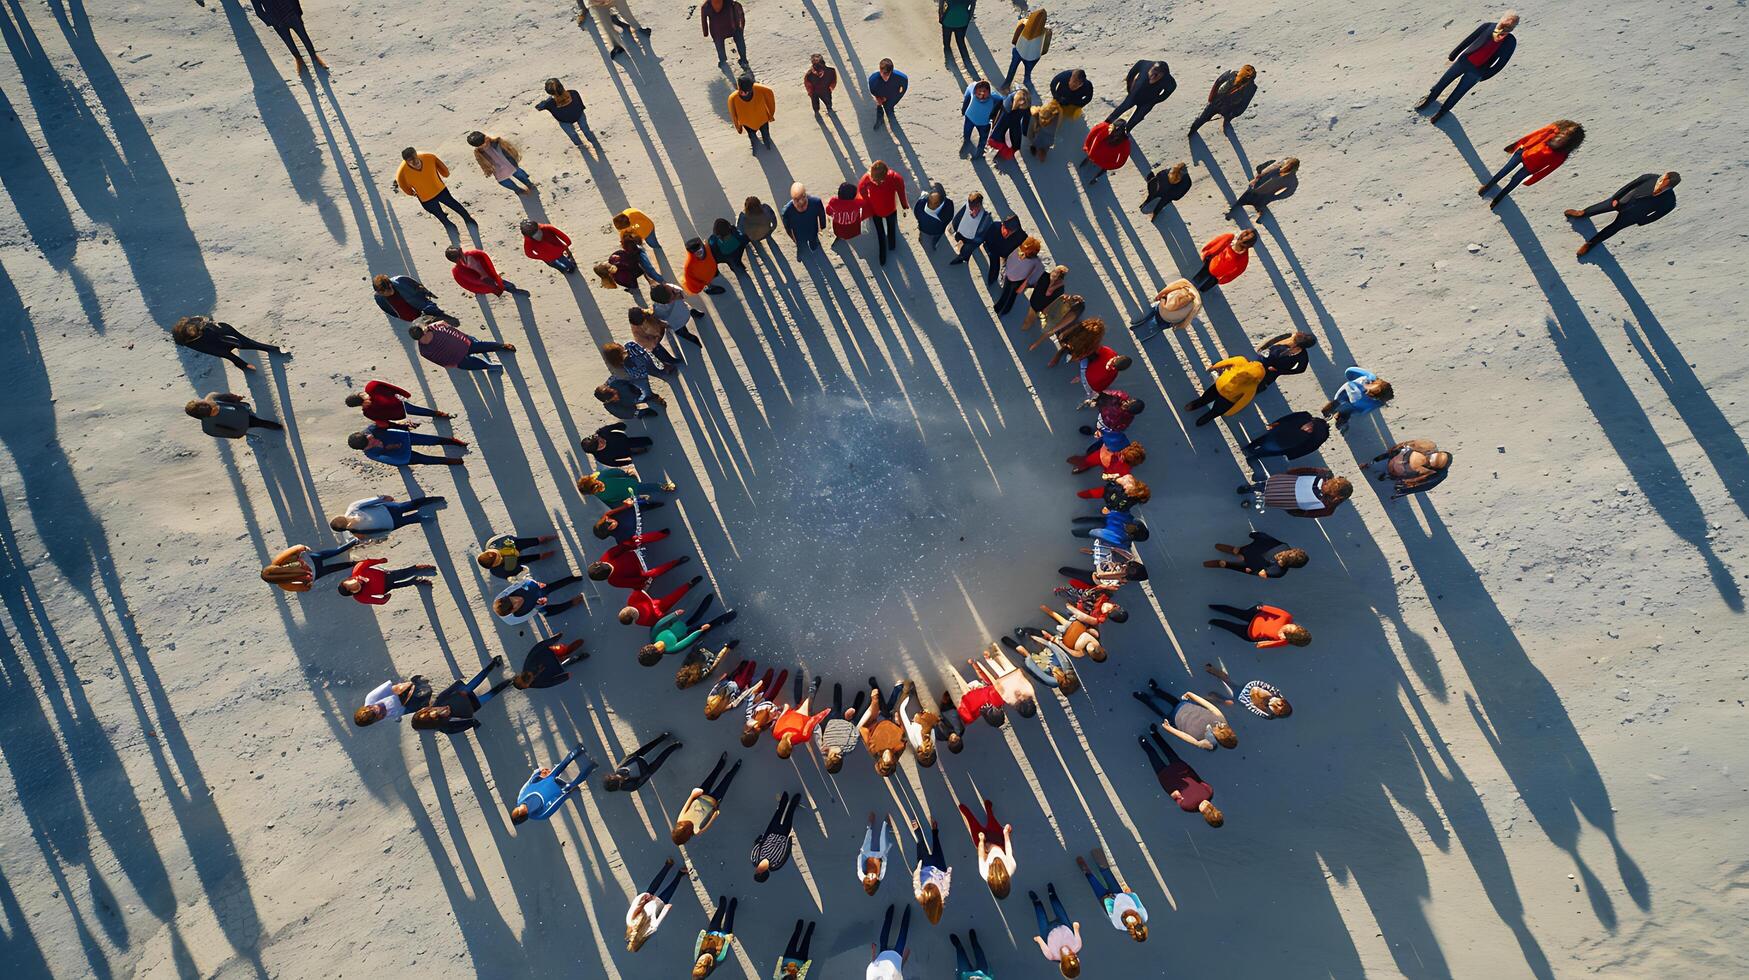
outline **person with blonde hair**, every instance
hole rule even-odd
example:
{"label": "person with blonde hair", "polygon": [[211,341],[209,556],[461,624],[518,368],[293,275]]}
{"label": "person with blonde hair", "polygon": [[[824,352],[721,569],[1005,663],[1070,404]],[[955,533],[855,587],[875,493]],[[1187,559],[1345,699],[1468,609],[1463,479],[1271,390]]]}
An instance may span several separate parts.
{"label": "person with blonde hair", "polygon": [[1448,54],[1449,67],[1435,84],[1413,107],[1418,112],[1439,98],[1441,92],[1455,81],[1457,86],[1432,115],[1430,121],[1436,123],[1459,102],[1476,83],[1493,77],[1507,65],[1515,49],[1516,41],[1513,33],[1521,20],[1517,11],[1507,10],[1494,22],[1482,22]]}
{"label": "person with blonde hair", "polygon": [[727,792],[742,764],[738,759],[725,775],[723,768],[728,762],[728,752],[723,752],[710,772],[691,793],[681,808],[671,832],[671,839],[676,846],[683,846],[695,836],[706,832],[717,817]]}
{"label": "person with blonde hair", "polygon": [[1293,710],[1291,705],[1279,689],[1267,682],[1260,680],[1249,680],[1236,692],[1232,685],[1230,676],[1224,668],[1205,663],[1204,670],[1218,681],[1223,689],[1219,692],[1211,692],[1211,697],[1220,699],[1227,704],[1241,704],[1253,715],[1266,720],[1275,720],[1291,716]]}
{"label": "person with blonde hair", "polygon": [[[1218,707],[1193,691],[1186,691],[1182,696],[1164,689],[1150,677],[1147,692],[1135,691],[1131,695],[1144,705],[1162,716],[1159,726],[1163,731],[1191,745],[1207,751],[1214,751],[1217,747],[1236,748],[1238,741],[1234,730]],[[1163,709],[1159,701],[1166,702]]]}
{"label": "person with blonde hair", "polygon": [[628,910],[625,918],[627,951],[634,953],[640,950],[646,941],[657,932],[669,911],[672,896],[683,879],[691,875],[691,868],[681,867],[664,887],[663,880],[676,863],[671,857],[664,864],[644,891],[638,895]]}
{"label": "person with blonde hair", "polygon": [[1067,266],[1057,265],[1046,275],[1037,280],[1030,293],[1027,313],[1021,326],[1022,331],[1030,329],[1033,323],[1038,322],[1057,302],[1063,296],[1066,289],[1066,277],[1069,271]]}
{"label": "person with blonde hair", "polygon": [[[214,321],[210,318],[196,315],[179,319],[171,330],[175,345],[200,353],[227,360],[243,371],[252,372],[257,368],[237,355],[238,350],[260,351],[283,357],[292,356],[285,348],[252,340],[228,323]],[[380,297],[381,290],[379,286],[379,305],[386,305]],[[419,284],[409,279],[415,287]],[[393,277],[398,280],[409,277]],[[430,309],[436,310],[434,302]]]}
{"label": "person with blonde hair", "polygon": [[1166,284],[1155,294],[1153,305],[1140,311],[1130,322],[1130,328],[1137,342],[1142,343],[1170,329],[1179,330],[1186,328],[1202,308],[1201,293],[1188,279],[1180,278]]}
{"label": "person with blonde hair", "polygon": [[1031,139],[1029,149],[1036,160],[1043,162],[1055,144],[1058,130],[1065,116],[1063,107],[1055,98],[1047,100],[1044,105],[1031,108]]}
{"label": "person with blonde hair", "polygon": [[[890,821],[871,811],[868,816],[868,823],[858,856],[856,868],[860,884],[867,895],[874,895],[887,872],[887,855],[890,849],[889,833],[891,826]],[[877,824],[879,829],[878,842],[876,838]]]}
{"label": "person with blonde hair", "polygon": [[1256,70],[1252,65],[1246,64],[1235,70],[1227,70],[1220,75],[1211,87],[1206,106],[1189,128],[1189,136],[1194,138],[1200,127],[1218,116],[1222,118],[1223,130],[1231,131],[1232,120],[1245,112],[1256,92],[1255,76]]}
{"label": "person with blonde hair", "polygon": [[1083,857],[1077,856],[1076,861],[1098,900],[1104,906],[1114,928],[1127,932],[1135,942],[1145,942],[1148,937],[1148,913],[1137,895],[1120,884],[1102,849],[1094,849],[1092,856],[1099,871],[1098,878]]}
{"label": "person with blonde hair", "polygon": [[[362,539],[354,538],[341,545],[324,550],[313,550],[307,545],[295,545],[277,554],[260,572],[261,580],[288,592],[309,592],[315,580],[338,571],[351,568],[353,563],[344,556],[353,548],[362,543]],[[342,560],[329,561],[338,558]]]}
{"label": "person with blonde hair", "polygon": [[990,144],[996,151],[998,161],[1012,161],[1022,148],[1033,120],[1032,109],[1032,98],[1027,88],[1021,88],[1008,95],[1003,101],[1003,105],[991,133]]}
{"label": "person with blonde hair", "polygon": [[[1065,359],[1078,362],[1093,355],[1105,344],[1106,324],[1102,318],[1093,317],[1077,320],[1050,333],[1057,343],[1057,348],[1046,367],[1055,367]],[[1072,296],[1070,306],[1075,305]]]}
{"label": "person with blonde hair", "polygon": [[1242,355],[1235,355],[1207,365],[1206,370],[1215,377],[1201,395],[1184,406],[1185,411],[1190,412],[1207,407],[1206,411],[1196,419],[1195,425],[1200,427],[1222,416],[1232,417],[1250,405],[1267,375],[1263,365]]}
{"label": "person with blonde hair", "polygon": [[659,484],[639,480],[635,467],[628,466],[603,468],[578,478],[577,489],[586,496],[594,496],[609,508],[633,498],[652,494],[657,491],[673,492],[677,486],[671,481],[665,481]]}
{"label": "person with blonde hair", "polygon": [[1380,408],[1394,397],[1394,389],[1390,382],[1380,379],[1371,371],[1353,365],[1345,370],[1345,382],[1322,408],[1320,413],[1327,418],[1335,415],[1335,424],[1339,430],[1344,430],[1352,416],[1367,414]]}
{"label": "person with blonde hair", "polygon": [[1078,922],[1071,923],[1051,883],[1047,883],[1047,893],[1051,908],[1049,917],[1036,892],[1028,892],[1034,909],[1038,930],[1035,940],[1046,959],[1056,963],[1065,978],[1077,978],[1080,974],[1081,966],[1079,954],[1082,948],[1082,939]]}
{"label": "person with blonde hair", "polygon": [[1042,249],[1042,243],[1036,236],[1027,236],[1015,251],[1004,259],[1002,265],[1002,286],[993,308],[998,317],[1011,311],[1019,294],[1039,280],[1045,270],[1044,264],[1038,257]]}
{"label": "person with blonde hair", "polygon": [[959,809],[967,824],[969,832],[976,847],[979,872],[997,899],[1004,899],[1010,894],[1013,875],[1017,867],[1012,846],[1012,826],[999,822],[993,811],[993,803],[988,799],[984,799],[984,818],[979,820],[973,810],[962,802]]}
{"label": "person with blonde hair", "polygon": [[[1176,755],[1168,742],[1159,731],[1151,726],[1147,734],[1138,738],[1138,742],[1146,754],[1159,782],[1182,811],[1200,813],[1211,828],[1220,828],[1224,823],[1224,815],[1212,802],[1213,788],[1201,778],[1191,766]],[[1129,928],[1127,922],[1121,928]]]}
{"label": "person with blonde hair", "polygon": [[1269,205],[1292,196],[1297,191],[1299,162],[1297,158],[1287,157],[1280,160],[1267,160],[1258,166],[1247,188],[1234,203],[1227,213],[1228,218],[1241,214],[1247,205],[1254,207],[1258,221],[1263,218]]}
{"label": "person with blonde hair", "polygon": [[1140,211],[1157,219],[1167,206],[1174,205],[1188,193],[1192,183],[1186,162],[1179,161],[1167,168],[1151,171],[1146,180],[1146,196],[1141,205]]}
{"label": "person with blonde hair", "polygon": [[1283,577],[1292,569],[1308,565],[1309,557],[1303,549],[1292,547],[1262,531],[1252,531],[1249,535],[1249,543],[1243,546],[1220,543],[1214,545],[1215,550],[1234,557],[1230,559],[1211,559],[1202,563],[1206,568],[1229,569],[1243,574],[1272,579]]}
{"label": "person with blonde hair", "polygon": [[1000,90],[1005,94],[1010,90],[1017,70],[1024,64],[1024,84],[1030,89],[1033,85],[1032,77],[1035,66],[1049,50],[1053,32],[1047,24],[1047,11],[1041,7],[1030,11],[1018,22],[1011,39],[1011,61]]}
{"label": "person with blonde hair", "polygon": [[733,924],[738,898],[726,899],[720,895],[717,900],[717,906],[706,930],[699,931],[695,946],[690,976],[696,980],[706,978],[728,957],[733,939]]}
{"label": "person with blonde hair", "polygon": [[951,872],[941,845],[938,823],[932,819],[928,836],[924,835],[920,822],[913,818],[909,822],[915,839],[917,863],[913,870],[913,896],[923,908],[926,917],[931,924],[938,924],[951,888]]}
{"label": "person with blonde hair", "polygon": [[1032,650],[1021,644],[1015,637],[1005,636],[1001,638],[1002,643],[1015,651],[1021,658],[1022,667],[1041,683],[1067,697],[1077,693],[1081,687],[1079,676],[1072,663],[1072,657],[1054,638],[1037,631],[1018,629],[1015,633],[1022,638],[1030,639],[1034,644]]}

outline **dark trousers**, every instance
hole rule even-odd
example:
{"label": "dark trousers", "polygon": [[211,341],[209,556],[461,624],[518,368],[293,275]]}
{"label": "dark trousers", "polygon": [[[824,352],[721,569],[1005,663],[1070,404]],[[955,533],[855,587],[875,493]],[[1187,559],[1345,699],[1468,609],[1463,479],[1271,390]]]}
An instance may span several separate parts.
{"label": "dark trousers", "polygon": [[464,222],[474,223],[470,213],[457,201],[447,187],[438,192],[435,196],[428,200],[421,201],[421,206],[436,217],[445,225],[454,228],[453,223],[442,213],[442,207],[446,206],[462,218]]}
{"label": "dark trousers", "polygon": [[1004,278],[1000,292],[993,306],[994,311],[999,315],[1004,315],[1012,310],[1019,295],[1026,285],[1024,280],[1015,280]]}
{"label": "dark trousers", "polygon": [[[1201,126],[1211,121],[1217,116],[1222,115],[1214,103],[1207,104],[1194,122],[1190,125],[1189,133],[1195,134]],[[1224,125],[1231,121],[1223,116]]]}
{"label": "dark trousers", "polygon": [[808,960],[812,936],[815,924],[802,919],[798,919],[784,953],[784,957],[792,959],[804,961]]}
{"label": "dark trousers", "polygon": [[1035,893],[1032,897],[1032,903],[1035,913],[1039,938],[1046,939],[1054,925],[1068,925],[1070,920],[1054,889],[1054,884],[1047,884],[1047,893],[1051,908],[1051,917],[1047,918],[1045,907],[1037,898]]}
{"label": "dark trousers", "polygon": [[[583,601],[580,595],[559,603],[551,603],[539,607],[539,611],[544,615],[549,617],[557,615],[568,610]],[[541,586],[539,592],[540,597],[545,598],[555,591],[566,586],[582,581],[582,577],[575,575],[567,576]]]}
{"label": "dark trousers", "polygon": [[761,140],[768,149],[772,145],[769,133],[769,123],[756,129],[749,127],[745,129],[754,153],[757,154]]}
{"label": "dark trousers", "polygon": [[344,555],[359,543],[357,538],[344,544],[328,549],[305,552],[303,556],[309,563],[312,569],[312,579],[319,579],[331,573],[352,567],[350,560],[345,558],[330,564],[328,560]]}
{"label": "dark trousers", "polygon": [[941,33],[944,57],[951,58],[950,40],[956,42],[962,59],[968,67],[972,65],[973,60],[966,41],[967,27],[951,28],[942,26]]}
{"label": "dark trousers", "polygon": [[720,807],[733,780],[741,767],[741,761],[736,761],[726,774],[721,773],[729,755],[725,751],[720,756],[715,766],[698,787],[704,794],[715,799]]}
{"label": "dark trousers", "polygon": [[[440,497],[421,497],[403,502],[384,502],[383,506],[392,515],[393,523],[391,530],[398,529],[407,525],[419,522],[422,516],[419,512],[421,508],[430,503],[442,503],[444,498]],[[535,539],[517,539],[517,547],[520,549],[531,546]],[[530,544],[522,544],[525,540]]]}
{"label": "dark trousers", "polygon": [[1200,396],[1186,405],[1186,410],[1191,411],[1208,406],[1208,410],[1196,420],[1195,425],[1200,426],[1205,425],[1224,414],[1233,407],[1233,402],[1220,395],[1212,383]]}
{"label": "dark trousers", "polygon": [[1214,275],[1210,272],[1206,258],[1198,271],[1191,279],[1193,286],[1201,293],[1214,289],[1219,285]]}
{"label": "dark trousers", "polygon": [[989,264],[986,274],[987,285],[994,286],[1000,271],[1003,260],[1014,250],[1012,245],[1008,252],[998,253],[991,243],[986,243],[985,250]]}
{"label": "dark trousers", "polygon": [[[1597,231],[1585,241],[1587,245],[1597,245],[1610,238],[1620,231],[1635,223],[1629,221],[1619,213],[1608,225]],[[1582,217],[1591,217],[1614,210],[1610,200],[1606,199],[1584,209]]]}
{"label": "dark trousers", "polygon": [[1514,150],[1506,163],[1490,179],[1485,186],[1490,188],[1505,178],[1509,171],[1513,172],[1509,181],[1496,197],[1496,201],[1502,200],[1512,192],[1528,175],[1528,170],[1522,166],[1523,156],[1522,150]]}
{"label": "dark trousers", "polygon": [[985,954],[976,936],[975,930],[968,930],[968,938],[972,954],[969,958],[957,934],[949,934],[956,953],[957,970],[963,974],[970,973],[974,969],[987,973],[989,968]]}
{"label": "dark trousers", "polygon": [[425,573],[418,566],[408,566],[403,568],[385,572],[386,580],[384,588],[385,593],[414,584],[412,583]]}
{"label": "dark trousers", "polygon": [[283,425],[277,421],[256,416],[251,414],[249,418],[249,428],[263,428],[271,430],[283,430]]}
{"label": "dark trousers", "polygon": [[818,115],[822,104],[830,112],[833,108],[832,93],[830,89],[817,93],[809,92],[810,101],[814,114]]}
{"label": "dark trousers", "polygon": [[216,336],[218,340],[230,349],[219,355],[240,368],[249,368],[249,364],[234,352],[238,349],[271,352],[279,350],[276,346],[255,341],[247,337],[228,324],[220,324],[207,327],[202,339]]}
{"label": "dark trousers", "polygon": [[[739,63],[745,65],[747,61],[746,54],[746,46],[743,32],[737,32],[731,36],[735,44]],[[726,43],[730,38],[713,38],[719,58],[719,64],[727,64]]]}
{"label": "dark trousers", "polygon": [[723,897],[719,895],[716,911],[711,918],[708,931],[728,934],[733,932],[733,923],[738,899],[729,899],[725,902]]}
{"label": "dark trousers", "polygon": [[782,795],[775,811],[770,820],[766,829],[766,834],[777,834],[786,835],[791,832],[797,807],[801,801],[801,795],[799,791],[793,795],[787,792]]}
{"label": "dark trousers", "polygon": [[1250,641],[1250,623],[1257,613],[1259,607],[1254,606],[1249,609],[1241,609],[1232,606],[1217,604],[1209,604],[1210,609],[1221,614],[1243,620],[1243,622],[1232,622],[1227,620],[1211,619],[1209,625],[1226,630],[1243,639]]}
{"label": "dark trousers", "polygon": [[874,126],[878,127],[884,122],[891,124],[896,123],[896,117],[894,113],[894,101],[890,100],[883,104],[877,103],[874,108]]}
{"label": "dark trousers", "polygon": [[898,220],[897,212],[884,216],[873,216],[871,220],[878,247],[879,261],[882,265],[886,262],[889,251],[896,248]]}
{"label": "dark trousers", "polygon": [[905,949],[912,906],[907,903],[902,916],[896,941],[889,943],[889,939],[895,907],[891,904],[886,911],[881,932],[881,947],[882,951],[890,950],[898,952],[902,957]]}
{"label": "dark trousers", "polygon": [[292,36],[294,32],[301,41],[313,60],[318,56],[301,18],[292,24],[274,27],[275,31],[286,45],[288,49],[298,60],[302,60],[294,44]]}
{"label": "dark trousers", "polygon": [[1136,110],[1128,122],[1129,129],[1133,132],[1140,123],[1157,103],[1140,103],[1127,96],[1111,114],[1106,118],[1106,122],[1113,122],[1126,111],[1132,108]]}
{"label": "dark trousers", "polygon": [[956,260],[962,262],[968,260],[972,253],[980,246],[977,240],[967,238],[959,240],[958,249]]}
{"label": "dark trousers", "polygon": [[653,895],[664,903],[669,903],[677,887],[685,875],[677,872],[666,886],[662,886],[662,881],[674,864],[672,859],[662,866],[645,891]]}
{"label": "dark trousers", "polygon": [[1480,79],[1480,72],[1461,55],[1456,61],[1452,62],[1441,77],[1429,91],[1429,99],[1438,99],[1441,92],[1454,81],[1458,82],[1450,96],[1439,106],[1438,113],[1448,113]]}
{"label": "dark trousers", "polygon": [[[1152,744],[1145,740],[1140,742],[1157,776],[1164,772],[1172,765],[1181,761],[1157,727],[1151,725],[1149,732]],[[1113,893],[1119,890],[1114,881],[1112,888]],[[1099,886],[1095,883],[1095,891],[1099,891]],[[1102,901],[1105,894],[1099,894]],[[1090,875],[1088,881],[1093,882]]]}

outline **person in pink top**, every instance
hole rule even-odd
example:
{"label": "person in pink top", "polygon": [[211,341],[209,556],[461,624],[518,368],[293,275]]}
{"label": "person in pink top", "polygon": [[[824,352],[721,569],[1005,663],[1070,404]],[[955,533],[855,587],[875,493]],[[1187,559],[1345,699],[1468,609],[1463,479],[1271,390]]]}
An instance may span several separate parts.
{"label": "person in pink top", "polygon": [[446,258],[454,263],[452,274],[459,285],[477,295],[490,294],[496,296],[507,292],[526,295],[528,291],[520,289],[499,274],[490,256],[484,250],[451,246],[445,251]]}
{"label": "person in pink top", "polygon": [[879,263],[885,265],[889,251],[896,248],[898,214],[907,212],[910,206],[907,198],[905,178],[882,161],[876,159],[859,182],[857,191],[864,204],[865,214],[872,219],[879,247]]}

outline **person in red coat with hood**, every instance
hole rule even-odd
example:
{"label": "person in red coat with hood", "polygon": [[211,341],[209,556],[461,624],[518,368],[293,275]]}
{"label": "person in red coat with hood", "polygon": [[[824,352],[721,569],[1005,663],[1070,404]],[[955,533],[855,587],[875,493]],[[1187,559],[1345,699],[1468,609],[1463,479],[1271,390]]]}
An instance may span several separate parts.
{"label": "person in red coat with hood", "polygon": [[1114,122],[1102,122],[1094,126],[1088,133],[1083,143],[1084,159],[1077,166],[1078,174],[1081,167],[1090,162],[1097,166],[1097,171],[1087,183],[1088,187],[1095,184],[1107,173],[1120,169],[1126,165],[1133,147],[1126,121],[1119,120]]}
{"label": "person in red coat with hood", "polygon": [[477,295],[490,294],[496,296],[507,292],[526,295],[527,291],[519,288],[499,275],[491,258],[484,250],[451,246],[445,251],[446,258],[453,262],[452,274],[459,285]]}
{"label": "person in red coat with hood", "polygon": [[876,159],[859,182],[857,191],[864,204],[864,213],[872,219],[879,248],[879,262],[884,265],[889,251],[896,248],[898,214],[909,209],[905,178],[882,161]]}

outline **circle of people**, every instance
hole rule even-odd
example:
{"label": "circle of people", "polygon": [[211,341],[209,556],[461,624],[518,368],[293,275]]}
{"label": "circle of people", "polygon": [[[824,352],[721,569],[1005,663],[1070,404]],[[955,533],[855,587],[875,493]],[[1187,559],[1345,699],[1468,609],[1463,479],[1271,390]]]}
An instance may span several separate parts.
{"label": "circle of people", "polygon": [[[575,483],[607,508],[591,529],[604,548],[584,572],[540,580],[531,566],[559,558],[555,534],[496,533],[483,542],[476,564],[504,584],[488,606],[506,624],[561,617],[583,601],[551,597],[586,578],[627,592],[617,621],[648,632],[636,658],[647,667],[677,656],[676,687],[705,686],[706,718],[741,711],[740,744],[751,749],[767,734],[780,759],[811,745],[835,775],[860,744],[879,777],[892,777],[907,752],[920,767],[934,766],[940,745],[957,755],[973,729],[1037,715],[1040,685],[1067,699],[1082,687],[1077,662],[1107,660],[1107,628],[1128,618],[1116,596],[1148,575],[1134,545],[1149,536],[1137,509],[1152,496],[1138,473],[1148,454],[1129,431],[1145,404],[1117,386],[1132,360],[1107,344],[1107,327],[1068,286],[1069,268],[1049,265],[1014,213],[997,218],[975,191],[957,206],[939,182],[915,197],[905,175],[880,160],[824,203],[798,182],[780,212],[756,197],[687,242],[678,284],[665,280],[648,255],[661,249],[653,219],[634,207],[612,217],[620,247],[592,267],[602,288],[630,293],[629,338],[601,347],[610,375],[593,394],[615,421],[581,441],[598,467]],[[1098,472],[1100,483],[1079,492],[1099,510],[1074,519],[1070,534],[1087,543],[1035,623],[1019,626],[971,659],[959,693],[930,698],[909,681],[833,686],[831,707],[815,707],[824,679],[742,658],[725,667],[739,640],[716,641],[736,612],[710,614],[715,595],[683,608],[702,575],[664,590],[657,583],[692,560],[685,553],[658,563],[649,554],[673,533],[644,524],[676,485],[642,479],[634,463],[654,442],[627,429],[665,404],[651,379],[672,379],[686,362],[678,340],[703,348],[695,327],[708,319],[687,297],[724,294],[723,264],[741,278],[781,231],[806,262],[829,227],[836,242],[854,242],[871,223],[880,264],[898,248],[898,217],[909,212],[929,253],[951,236],[959,266],[982,252],[998,321],[1026,299],[1021,331],[1039,330],[1028,350],[1051,344],[1050,367],[1072,361],[1091,418],[1067,463],[1074,473]],[[1041,98],[1032,79],[1053,38],[1045,9],[1031,10],[1014,26],[1008,75],[998,84],[980,78],[964,90],[962,156],[1047,159],[1061,128],[1091,105],[1095,86],[1079,67],[1055,74]],[[1263,721],[1289,718],[1293,707],[1278,687],[1257,678],[1235,688],[1225,668],[1208,664],[1215,691],[1169,690],[1152,680],[1134,695],[1154,720],[1137,742],[1163,787],[1182,810],[1222,827],[1213,788],[1178,752],[1236,747],[1231,707]],[[318,579],[344,572],[336,591],[366,605],[386,605],[396,590],[430,584],[430,563],[397,568],[351,553],[431,515],[443,496],[358,499],[330,522],[342,544],[287,547],[261,571],[262,580],[290,592],[309,592]],[[480,709],[503,693],[557,687],[589,653],[561,632],[537,639],[515,674],[486,687],[504,657],[438,691],[424,675],[380,684],[352,716],[359,728],[406,718],[413,729],[460,735],[480,726]],[[467,441],[415,430],[456,416],[413,402],[406,388],[374,379],[346,399],[369,423],[347,445],[386,466],[464,465]],[[500,371],[515,345],[475,338],[411,275],[374,275],[374,302],[406,329],[423,359],[444,369]],[[1207,388],[1184,407],[1198,426],[1240,413],[1280,377],[1305,372],[1316,336],[1294,331],[1207,365]],[[1395,389],[1371,371],[1353,366],[1319,412],[1295,411],[1271,422],[1242,447],[1248,461],[1308,456],[1351,420],[1390,403]],[[1206,295],[1244,274],[1257,233],[1248,228],[1211,237],[1193,274],[1165,284],[1127,324],[1136,343],[1191,325]],[[1086,132],[1076,172],[1090,185],[1127,166],[1136,127],[1177,89],[1165,60],[1142,60],[1127,72],[1118,106]],[[705,0],[699,18],[725,72],[732,40],[740,66],[728,115],[755,155],[771,145],[777,98],[748,68],[744,8],[735,0]],[[1475,85],[1504,69],[1516,46],[1517,13],[1477,25],[1447,56],[1448,68],[1414,108],[1437,122]],[[1311,519],[1332,515],[1353,493],[1351,480],[1320,467],[1294,466],[1236,487],[1241,507]],[[1496,208],[1515,187],[1548,177],[1585,139],[1581,125],[1560,119],[1506,145],[1507,163],[1478,191]],[[1578,248],[1580,256],[1627,226],[1649,224],[1673,209],[1677,173],[1645,174],[1570,219],[1616,214]],[[561,760],[535,768],[508,808],[512,824],[551,819],[598,768],[581,743]],[[1428,490],[1446,478],[1452,455],[1419,438],[1387,447],[1362,468],[1393,484],[1390,500]],[[961,804],[979,873],[997,900],[1009,896],[1016,871],[1013,830],[985,799],[982,815]],[[395,183],[451,231],[475,218],[448,188],[449,168],[437,155],[407,147]],[[1283,608],[1213,604],[1209,625],[1261,648],[1309,645],[1313,634]],[[1098,849],[1075,861],[1112,926],[1138,943],[1148,940],[1148,910]],[[953,878],[937,825],[912,819],[912,896],[931,924],[939,922]],[[1259,530],[1241,544],[1217,543],[1206,567],[1274,580],[1308,564],[1308,553]],[[1031,890],[1039,951],[1069,978],[1081,972],[1081,928],[1047,881],[1044,900]],[[684,802],[670,834],[678,847],[711,830],[741,765],[725,751]],[[175,343],[255,371],[238,351],[291,355],[212,318],[191,315],[174,325]],[[677,885],[692,872],[669,858],[626,913],[627,950],[638,951],[666,920]],[[209,435],[233,439],[281,424],[255,415],[245,397],[218,391],[185,406]],[[1296,192],[1300,163],[1291,157],[1261,163],[1227,215],[1265,211]],[[787,866],[799,793],[785,793],[749,855],[756,883]],[[482,173],[519,195],[536,191],[511,140],[477,131],[465,138]],[[1248,65],[1220,73],[1188,134],[1219,117],[1226,129],[1251,106],[1257,73]],[[580,0],[579,25],[589,18],[617,57],[652,34],[621,0]],[[600,783],[607,792],[637,791],[682,745],[665,731],[617,762]],[[483,249],[453,245],[446,252],[457,285],[479,297],[521,293]],[[537,103],[580,149],[601,151],[579,93],[554,77]],[[738,899],[723,896],[695,942],[690,976],[707,977],[730,953]],[[865,892],[875,896],[889,869],[894,822],[871,812],[854,869]],[[568,236],[550,223],[522,220],[524,255],[569,276],[580,270]],[[892,932],[897,904],[888,907],[866,971],[871,980],[902,977],[912,905]],[[283,37],[302,75],[308,68],[291,40],[295,33],[323,71],[296,0],[255,0],[256,13]],[[894,124],[910,79],[885,58],[866,81],[877,128]],[[938,0],[943,57],[977,71],[965,41],[976,0]],[[1156,217],[1190,190],[1182,161],[1146,174],[1141,212]],[[814,113],[833,113],[838,73],[816,53],[801,81]],[[806,977],[814,922],[799,919],[773,975],[778,980]],[[959,980],[992,978],[975,930],[952,936]]]}

